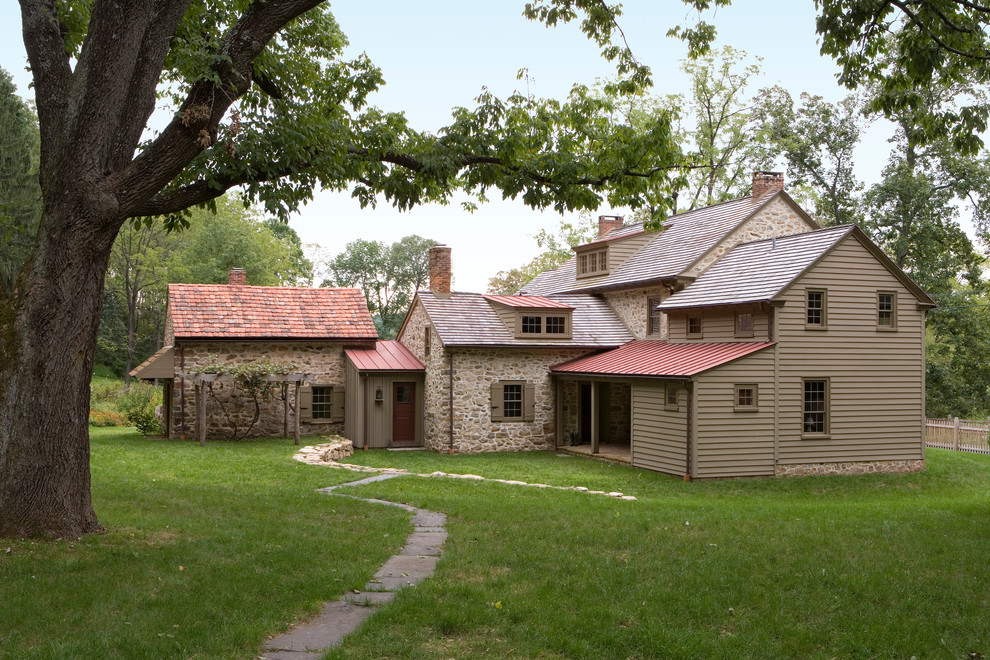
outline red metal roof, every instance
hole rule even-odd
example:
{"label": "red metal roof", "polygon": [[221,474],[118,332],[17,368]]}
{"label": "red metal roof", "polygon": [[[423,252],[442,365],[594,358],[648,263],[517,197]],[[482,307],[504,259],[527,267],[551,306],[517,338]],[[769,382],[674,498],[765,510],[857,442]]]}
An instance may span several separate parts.
{"label": "red metal roof", "polygon": [[173,321],[175,336],[180,339],[338,339],[377,340],[377,332],[360,289],[273,287],[197,284],[169,284],[169,312]]}
{"label": "red metal roof", "polygon": [[551,371],[558,373],[572,373],[614,375],[686,377],[695,375],[773,345],[776,342],[714,343],[698,343],[672,344],[665,341],[633,341],[618,348],[602,353],[565,362],[551,367]]}
{"label": "red metal roof", "polygon": [[345,354],[359,371],[425,371],[425,365],[421,362],[400,342],[393,340],[379,340],[373,349],[345,349]]}
{"label": "red metal roof", "polygon": [[541,296],[503,295],[482,295],[487,300],[513,307],[539,309],[574,309],[573,306]]}

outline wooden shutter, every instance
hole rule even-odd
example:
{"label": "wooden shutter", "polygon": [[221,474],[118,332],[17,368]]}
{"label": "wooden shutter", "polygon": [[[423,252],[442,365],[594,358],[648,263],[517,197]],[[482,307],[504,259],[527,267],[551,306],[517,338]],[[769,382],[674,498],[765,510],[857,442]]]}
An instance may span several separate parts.
{"label": "wooden shutter", "polygon": [[531,383],[526,383],[524,386],[523,405],[523,421],[532,422],[535,418],[535,385]]}
{"label": "wooden shutter", "polygon": [[331,396],[331,422],[342,422],[344,419],[344,387],[335,385],[332,389]]}
{"label": "wooden shutter", "polygon": [[297,403],[298,414],[301,421],[312,421],[312,390],[311,386],[301,386],[299,392],[299,400]]}
{"label": "wooden shutter", "polygon": [[501,382],[496,381],[491,384],[491,421],[503,421],[503,402],[504,388]]}

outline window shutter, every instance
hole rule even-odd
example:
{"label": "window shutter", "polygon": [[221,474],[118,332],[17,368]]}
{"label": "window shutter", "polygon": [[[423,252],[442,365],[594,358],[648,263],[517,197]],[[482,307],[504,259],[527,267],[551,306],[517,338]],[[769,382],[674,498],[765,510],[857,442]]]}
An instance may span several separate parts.
{"label": "window shutter", "polygon": [[334,386],[331,393],[331,422],[343,422],[344,418],[344,396],[345,392],[343,386]]}
{"label": "window shutter", "polygon": [[497,381],[492,383],[491,388],[491,421],[503,421],[503,385]]}
{"label": "window shutter", "polygon": [[311,386],[302,386],[299,391],[299,401],[297,402],[299,418],[302,421],[312,421],[312,390]]}
{"label": "window shutter", "polygon": [[535,385],[527,382],[524,387],[523,407],[523,421],[531,422],[535,420]]}

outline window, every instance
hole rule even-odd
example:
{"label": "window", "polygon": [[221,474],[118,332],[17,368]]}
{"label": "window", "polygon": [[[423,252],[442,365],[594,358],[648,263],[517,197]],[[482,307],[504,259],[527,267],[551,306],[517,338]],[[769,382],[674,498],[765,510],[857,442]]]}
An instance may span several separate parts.
{"label": "window", "polygon": [[829,379],[804,379],[803,384],[803,434],[827,434],[829,427],[828,411],[829,393]]}
{"label": "window", "polygon": [[687,338],[702,338],[702,316],[687,316]]}
{"label": "window", "polygon": [[750,312],[740,312],[736,314],[735,323],[735,335],[738,337],[754,337],[753,318],[753,314]]}
{"label": "window", "polygon": [[758,411],[758,386],[755,384],[746,384],[744,385],[736,385],[734,388],[734,409],[738,411]]}
{"label": "window", "polygon": [[503,386],[503,417],[507,419],[514,418],[522,418],[523,394],[523,386],[519,384],[507,384]]}
{"label": "window", "polygon": [[608,270],[607,261],[607,248],[580,253],[577,256],[577,277],[587,277],[597,275],[606,274]]}
{"label": "window", "polygon": [[525,334],[542,334],[542,316],[523,315],[521,319],[521,331]]}
{"label": "window", "polygon": [[424,328],[424,355],[428,357],[430,355],[431,347],[431,329],[429,325]]}
{"label": "window", "polygon": [[891,330],[896,329],[896,294],[888,292],[878,292],[877,297],[877,323],[878,329],[884,329]]}
{"label": "window", "polygon": [[675,385],[669,385],[666,387],[665,408],[667,410],[678,410],[678,404],[679,388]]}
{"label": "window", "polygon": [[648,334],[653,335],[659,335],[662,331],[662,312],[657,308],[662,301],[659,297],[648,298],[648,308],[647,312],[648,324]]}
{"label": "window", "polygon": [[536,312],[528,310],[518,314],[515,318],[515,337],[520,338],[532,339],[538,337],[554,339],[571,339],[571,314],[569,310],[563,313],[559,311],[553,314]]}
{"label": "window", "polygon": [[312,398],[311,419],[331,419],[332,415],[332,387],[322,386],[312,386]]}
{"label": "window", "polygon": [[823,290],[808,290],[806,293],[806,324],[810,327],[822,328],[826,327],[826,292]]}
{"label": "window", "polygon": [[493,422],[534,421],[535,415],[535,385],[521,381],[498,381],[491,384],[491,418]]}
{"label": "window", "polygon": [[298,411],[300,416],[300,420],[309,423],[333,423],[342,422],[344,417],[344,386],[334,384],[314,384],[302,386],[299,391]]}

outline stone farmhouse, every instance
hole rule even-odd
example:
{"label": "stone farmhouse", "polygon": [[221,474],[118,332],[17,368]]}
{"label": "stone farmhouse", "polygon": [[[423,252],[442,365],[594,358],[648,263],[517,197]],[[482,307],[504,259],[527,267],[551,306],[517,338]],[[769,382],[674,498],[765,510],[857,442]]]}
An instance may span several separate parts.
{"label": "stone farmhouse", "polygon": [[[855,226],[821,228],[785,193],[780,173],[755,173],[751,196],[671,216],[656,233],[607,215],[600,218],[598,238],[574,249],[574,257],[557,269],[539,275],[516,295],[503,296],[451,291],[451,249],[440,245],[431,250],[430,291],[418,291],[395,341],[374,341],[374,328],[356,290],[325,290],[326,301],[303,299],[305,290],[243,286],[173,285],[169,293],[170,345],[134,372],[141,377],[155,377],[155,365],[168,365],[169,434],[189,428],[189,390],[180,377],[203,355],[221,353],[226,359],[249,360],[258,355],[277,355],[304,365],[306,372],[265,412],[274,422],[258,426],[256,436],[287,429],[297,399],[304,431],[340,431],[358,447],[420,446],[448,453],[559,449],[609,457],[685,479],[916,470],[924,468],[925,316],[934,303]],[[275,296],[267,304],[298,320],[264,322],[270,334],[248,337],[234,326],[237,290]],[[210,429],[223,426],[211,408]]]}

